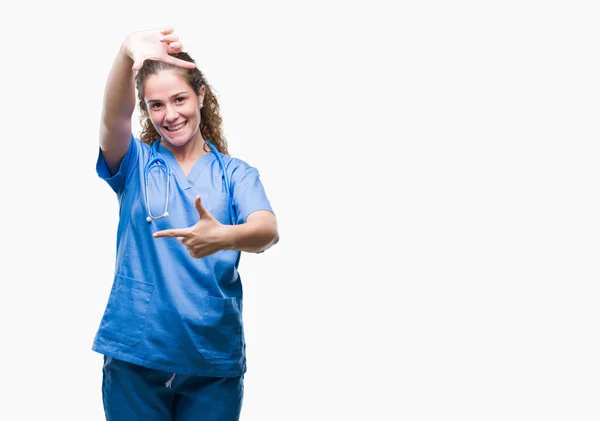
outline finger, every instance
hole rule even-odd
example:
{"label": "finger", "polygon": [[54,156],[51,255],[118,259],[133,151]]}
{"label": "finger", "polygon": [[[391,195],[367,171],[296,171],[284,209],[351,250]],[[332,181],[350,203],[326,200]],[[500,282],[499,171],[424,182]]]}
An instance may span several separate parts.
{"label": "finger", "polygon": [[160,39],[161,42],[168,43],[179,42],[179,37],[175,34],[171,34],[163,36]]}
{"label": "finger", "polygon": [[172,33],[174,29],[171,25],[167,25],[161,29],[160,32],[164,35]]}
{"label": "finger", "polygon": [[191,256],[195,258],[203,258],[211,255],[217,252],[218,250],[209,249],[203,248],[205,249],[197,248],[195,249],[188,249],[190,253]]}
{"label": "finger", "polygon": [[192,256],[194,258],[200,258],[205,257],[204,254],[199,251],[190,251],[190,256]]}
{"label": "finger", "polygon": [[159,231],[153,234],[154,239],[155,238],[174,237],[187,237],[191,234],[190,233],[188,229],[168,229],[170,230],[165,230]]}
{"label": "finger", "polygon": [[183,47],[181,43],[179,42],[173,42],[169,44],[168,43],[169,52],[174,53],[172,52],[177,52],[181,51]]}
{"label": "finger", "polygon": [[193,236],[188,236],[190,237],[179,237],[178,240],[184,245],[189,248],[190,247],[193,240]]}
{"label": "finger", "polygon": [[175,57],[170,56],[166,56],[163,60],[167,63],[180,67],[191,69],[195,68],[196,67],[195,63],[175,58]]}

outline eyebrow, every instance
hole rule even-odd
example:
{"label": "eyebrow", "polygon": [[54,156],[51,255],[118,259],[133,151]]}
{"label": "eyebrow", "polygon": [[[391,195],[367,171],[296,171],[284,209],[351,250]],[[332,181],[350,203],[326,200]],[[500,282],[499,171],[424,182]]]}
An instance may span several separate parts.
{"label": "eyebrow", "polygon": [[[187,92],[181,92],[176,94],[175,94],[170,97],[170,99],[172,99],[179,96],[183,94],[187,94]],[[158,100],[151,99],[147,101],[149,103],[160,102],[162,101]]]}

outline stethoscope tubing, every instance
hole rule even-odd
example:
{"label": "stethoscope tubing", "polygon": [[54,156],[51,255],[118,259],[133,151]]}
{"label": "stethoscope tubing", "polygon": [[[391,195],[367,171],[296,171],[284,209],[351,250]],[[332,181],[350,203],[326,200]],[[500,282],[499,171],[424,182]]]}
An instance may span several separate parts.
{"label": "stethoscope tubing", "polygon": [[[169,190],[171,175],[171,170],[166,160],[159,156],[158,151],[159,139],[152,144],[151,151],[152,156],[150,160],[146,165],[144,169],[145,198],[147,214],[146,221],[149,222],[169,216],[168,210],[169,196]],[[165,205],[163,214],[156,216],[151,214],[149,197],[148,178],[149,173],[152,167],[157,165],[166,172],[167,179]],[[217,159],[222,172],[223,181],[228,198],[230,221],[232,225],[235,225],[237,218],[234,211],[229,182],[223,161],[217,149],[211,142],[204,141],[215,155]]]}

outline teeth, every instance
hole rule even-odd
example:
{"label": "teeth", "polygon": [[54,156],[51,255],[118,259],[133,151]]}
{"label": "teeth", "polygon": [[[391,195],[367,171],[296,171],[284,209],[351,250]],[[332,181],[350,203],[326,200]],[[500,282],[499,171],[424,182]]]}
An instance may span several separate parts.
{"label": "teeth", "polygon": [[185,126],[186,122],[183,122],[178,125],[174,126],[169,126],[166,128],[170,131],[175,131]]}

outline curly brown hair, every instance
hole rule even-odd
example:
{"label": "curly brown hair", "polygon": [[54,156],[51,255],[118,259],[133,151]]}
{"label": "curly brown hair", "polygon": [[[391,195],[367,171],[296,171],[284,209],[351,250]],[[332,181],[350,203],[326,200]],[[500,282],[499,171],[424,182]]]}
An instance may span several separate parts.
{"label": "curly brown hair", "polygon": [[[152,145],[160,136],[156,130],[149,116],[144,98],[143,83],[148,76],[156,74],[163,70],[170,69],[174,69],[180,72],[186,81],[198,96],[203,85],[205,88],[205,94],[203,102],[203,106],[200,111],[201,115],[201,119],[199,128],[203,138],[209,141],[222,153],[228,155],[227,142],[222,131],[222,119],[220,115],[220,107],[211,87],[207,82],[201,71],[196,67],[192,69],[187,69],[160,61],[150,60],[145,60],[143,65],[135,77],[136,87],[138,94],[138,100],[141,113],[140,120],[142,131],[140,136],[140,140],[145,143]],[[171,53],[170,55],[176,58],[195,63],[195,62],[187,52]]]}

